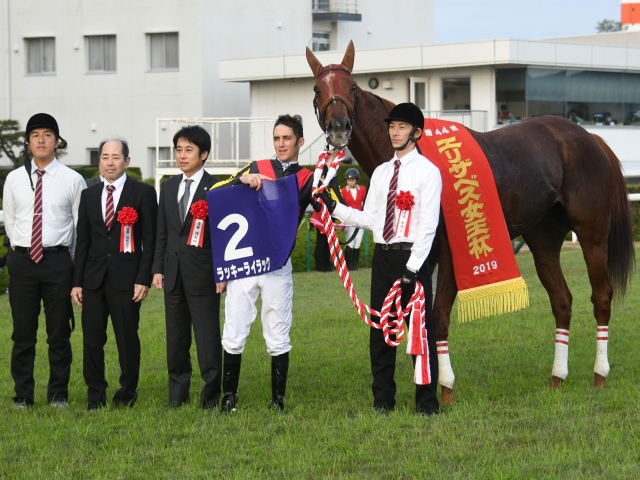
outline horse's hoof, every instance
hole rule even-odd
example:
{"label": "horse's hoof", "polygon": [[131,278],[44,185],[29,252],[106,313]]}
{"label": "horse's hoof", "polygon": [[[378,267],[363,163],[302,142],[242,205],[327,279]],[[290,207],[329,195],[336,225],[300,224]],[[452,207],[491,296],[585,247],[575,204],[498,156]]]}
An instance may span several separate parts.
{"label": "horse's hoof", "polygon": [[443,405],[452,405],[454,404],[454,400],[453,389],[443,386],[441,386],[441,394],[442,392],[441,403]]}
{"label": "horse's hoof", "polygon": [[554,389],[556,389],[561,387],[564,380],[556,376],[552,376],[551,382],[550,383],[549,388]]}
{"label": "horse's hoof", "polygon": [[606,381],[606,377],[603,376],[597,373],[594,374],[594,379],[593,388],[605,388]]}

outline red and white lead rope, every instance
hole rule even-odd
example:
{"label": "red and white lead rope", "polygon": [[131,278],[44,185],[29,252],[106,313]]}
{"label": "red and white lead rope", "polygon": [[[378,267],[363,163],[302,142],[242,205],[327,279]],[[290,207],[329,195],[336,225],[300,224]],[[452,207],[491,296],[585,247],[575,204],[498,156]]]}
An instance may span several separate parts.
{"label": "red and white lead rope", "polygon": [[[401,299],[402,293],[400,285],[401,279],[396,280],[386,297],[381,312],[372,309],[358,298],[348,270],[330,213],[321,198],[316,199],[321,205],[321,217],[328,240],[331,257],[343,283],[345,289],[349,295],[359,315],[366,324],[373,328],[382,330],[385,341],[389,346],[396,347],[401,343],[404,336],[404,316],[411,315],[407,353],[416,355],[414,374],[414,382],[423,386],[431,383],[429,359],[429,352],[425,320],[425,297],[424,288],[418,280],[414,292],[404,311],[401,306]],[[366,314],[380,317],[380,323],[373,322]],[[320,193],[327,188],[325,184],[317,187],[316,191]],[[395,340],[391,339],[391,335],[396,335]],[[401,311],[401,315],[396,314]]]}

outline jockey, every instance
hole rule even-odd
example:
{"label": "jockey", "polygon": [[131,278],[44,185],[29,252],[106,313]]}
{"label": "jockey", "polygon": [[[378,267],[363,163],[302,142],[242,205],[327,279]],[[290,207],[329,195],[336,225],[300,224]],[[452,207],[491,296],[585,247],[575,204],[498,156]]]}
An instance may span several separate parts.
{"label": "jockey", "polygon": [[[347,184],[341,191],[342,196],[346,206],[359,210],[363,210],[364,203],[366,195],[366,187],[357,184],[360,174],[356,168],[351,168],[346,171],[345,176]],[[360,251],[364,230],[349,226],[345,230],[346,239],[350,240],[345,249],[345,257],[349,270],[356,271],[358,266]],[[357,231],[354,238],[352,238],[356,229]]]}

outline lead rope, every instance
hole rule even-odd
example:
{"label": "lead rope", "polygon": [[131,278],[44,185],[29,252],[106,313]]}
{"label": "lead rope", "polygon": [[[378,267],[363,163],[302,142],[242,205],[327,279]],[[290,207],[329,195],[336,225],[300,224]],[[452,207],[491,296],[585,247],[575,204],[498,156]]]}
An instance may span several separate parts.
{"label": "lead rope", "polygon": [[[327,237],[332,259],[344,286],[362,320],[372,328],[383,331],[385,342],[392,347],[397,347],[402,342],[405,333],[404,322],[404,317],[412,315],[409,330],[409,340],[407,346],[407,354],[416,355],[414,374],[414,383],[421,385],[426,385],[431,383],[429,363],[429,353],[425,320],[425,295],[423,285],[417,279],[414,293],[403,311],[401,304],[402,291],[400,285],[401,279],[396,280],[385,298],[381,312],[372,309],[359,299],[353,285],[340,243],[335,232],[334,223],[326,206],[321,198],[317,196],[316,200],[321,204],[321,217]],[[320,193],[326,189],[327,183],[316,187],[315,192]],[[327,152],[322,152],[318,161],[318,166],[323,160],[321,171],[327,157],[322,158]],[[380,323],[373,322],[366,314],[379,317]],[[395,340],[391,339],[391,335],[396,335]],[[401,311],[401,315],[396,314]]]}

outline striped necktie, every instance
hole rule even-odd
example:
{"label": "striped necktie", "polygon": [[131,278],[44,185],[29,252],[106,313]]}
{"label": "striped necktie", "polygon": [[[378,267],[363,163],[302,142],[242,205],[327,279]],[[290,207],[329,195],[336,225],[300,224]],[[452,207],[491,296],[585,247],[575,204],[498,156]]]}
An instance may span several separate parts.
{"label": "striped necktie", "polygon": [[37,264],[41,262],[43,258],[42,234],[43,222],[42,216],[43,212],[42,191],[42,178],[45,172],[44,170],[38,169],[36,171],[38,178],[35,191],[34,214],[32,228],[32,236],[30,254],[31,259]]}
{"label": "striped necktie", "polygon": [[111,185],[106,186],[108,192],[107,195],[105,213],[105,223],[108,231],[110,230],[113,224],[115,215],[115,211],[113,199],[113,191],[115,190],[115,186]]}
{"label": "striped necktie", "polygon": [[398,176],[400,165],[400,161],[398,158],[394,163],[394,171],[389,185],[389,189],[387,199],[387,205],[385,223],[384,222],[383,238],[386,243],[389,243],[394,236],[395,207],[396,205],[396,194],[398,183]]}

